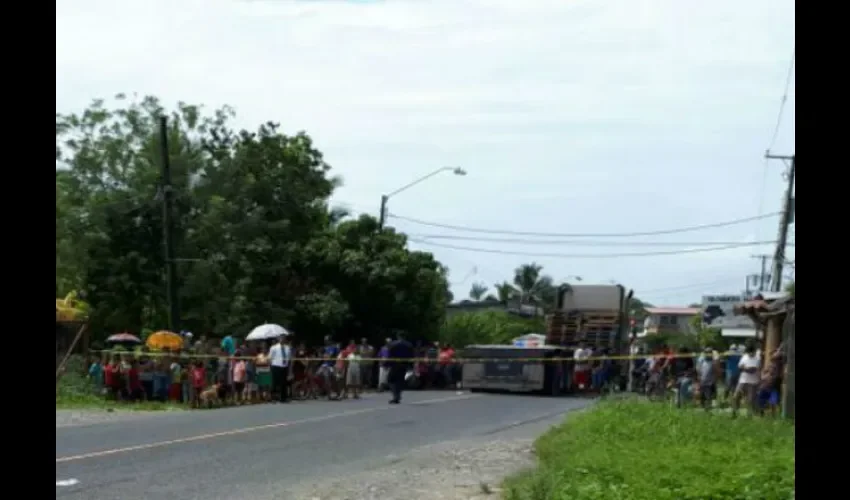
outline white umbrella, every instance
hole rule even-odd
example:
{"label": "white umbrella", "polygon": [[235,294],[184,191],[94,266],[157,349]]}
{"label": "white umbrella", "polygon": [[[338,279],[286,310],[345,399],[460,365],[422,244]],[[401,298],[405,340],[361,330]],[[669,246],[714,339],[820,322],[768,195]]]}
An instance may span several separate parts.
{"label": "white umbrella", "polygon": [[283,336],[288,336],[289,332],[281,326],[276,324],[264,324],[254,328],[245,339],[249,341],[266,340],[276,338]]}

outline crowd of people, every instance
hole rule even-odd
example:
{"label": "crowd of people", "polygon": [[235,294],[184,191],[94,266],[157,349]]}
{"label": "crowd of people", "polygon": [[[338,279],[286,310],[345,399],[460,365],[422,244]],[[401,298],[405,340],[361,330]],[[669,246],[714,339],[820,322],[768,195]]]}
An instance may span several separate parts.
{"label": "crowd of people", "polygon": [[460,382],[460,367],[455,361],[455,351],[451,346],[432,343],[415,347],[404,339],[385,339],[383,346],[376,350],[365,338],[342,345],[326,336],[323,346],[311,349],[302,343],[294,346],[288,336],[266,341],[237,343],[232,336],[225,337],[217,345],[202,335],[196,342],[189,337],[184,348],[176,351],[155,353],[144,347],[133,350],[104,351],[92,356],[87,373],[96,391],[111,399],[130,402],[143,401],[168,401],[204,407],[323,398],[334,400],[359,397],[363,390],[393,391],[392,401],[398,402],[403,388],[431,388],[454,387]]}
{"label": "crowd of people", "polygon": [[675,393],[675,402],[679,407],[697,400],[707,411],[719,404],[727,404],[732,408],[733,415],[737,415],[742,406],[748,408],[751,413],[761,415],[767,414],[776,415],[779,411],[785,366],[785,358],[782,345],[765,357],[751,340],[742,346],[732,345],[727,352],[721,354],[708,347],[700,353],[692,353],[688,348],[681,348],[676,351],[664,346],[644,358],[635,360],[633,374],[637,389],[651,398],[664,398],[669,391]]}

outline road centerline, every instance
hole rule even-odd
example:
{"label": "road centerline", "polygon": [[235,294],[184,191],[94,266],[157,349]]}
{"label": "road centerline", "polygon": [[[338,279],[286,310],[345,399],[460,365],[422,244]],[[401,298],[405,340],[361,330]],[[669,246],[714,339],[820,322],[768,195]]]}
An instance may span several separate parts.
{"label": "road centerline", "polygon": [[[202,434],[187,437],[103,450],[56,458],[56,464],[64,463],[136,451],[165,447],[175,445],[249,433],[269,429],[287,427],[300,424],[318,422],[343,417],[375,412],[392,410],[400,407],[384,406],[352,410],[301,419],[273,423]],[[480,397],[476,395],[455,395],[447,397],[410,402],[406,406],[412,406],[450,402]]]}

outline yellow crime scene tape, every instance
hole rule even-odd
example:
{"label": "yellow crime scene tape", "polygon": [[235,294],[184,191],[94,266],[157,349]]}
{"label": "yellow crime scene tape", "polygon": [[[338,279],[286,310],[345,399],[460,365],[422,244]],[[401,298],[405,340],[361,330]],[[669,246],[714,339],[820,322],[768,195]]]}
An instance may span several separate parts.
{"label": "yellow crime scene tape", "polygon": [[[229,360],[256,360],[256,356],[230,356],[213,354],[152,352],[100,350],[90,351],[90,353],[103,354],[114,356],[143,357],[166,357],[187,360],[220,359],[225,358]],[[452,358],[449,363],[470,363],[493,362],[505,363],[552,362],[577,361],[571,356],[569,357],[507,357],[489,358],[481,357],[459,358]],[[581,362],[586,362],[610,360],[632,360],[653,358],[658,359],[687,358],[695,358],[706,355],[698,351],[697,353],[687,353],[632,355],[602,356],[583,358]],[[440,359],[434,358],[359,358],[358,362],[389,362],[412,363],[416,362],[439,363]],[[317,357],[294,357],[291,361],[312,362],[335,362],[341,360]],[[720,356],[737,355],[741,353],[728,352],[717,354]]]}

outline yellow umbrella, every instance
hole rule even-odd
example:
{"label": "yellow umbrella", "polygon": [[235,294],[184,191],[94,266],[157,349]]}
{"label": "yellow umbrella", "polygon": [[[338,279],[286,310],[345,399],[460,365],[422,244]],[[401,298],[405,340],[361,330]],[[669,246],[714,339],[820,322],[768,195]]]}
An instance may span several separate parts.
{"label": "yellow umbrella", "polygon": [[152,349],[162,350],[166,349],[173,350],[181,349],[183,346],[183,338],[179,335],[175,333],[167,331],[159,331],[152,334],[147,338],[146,345]]}

